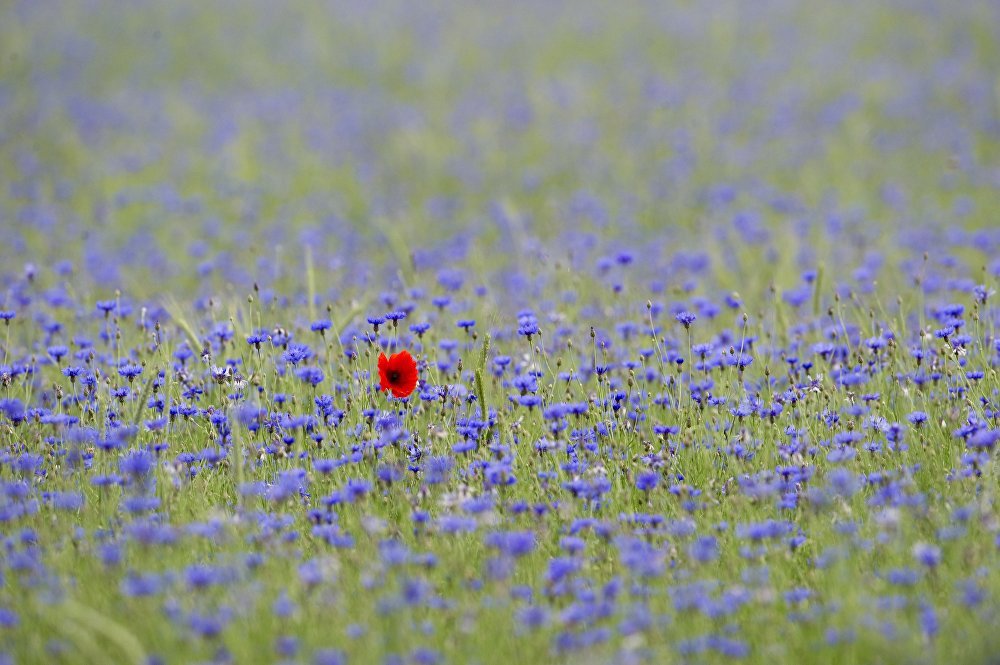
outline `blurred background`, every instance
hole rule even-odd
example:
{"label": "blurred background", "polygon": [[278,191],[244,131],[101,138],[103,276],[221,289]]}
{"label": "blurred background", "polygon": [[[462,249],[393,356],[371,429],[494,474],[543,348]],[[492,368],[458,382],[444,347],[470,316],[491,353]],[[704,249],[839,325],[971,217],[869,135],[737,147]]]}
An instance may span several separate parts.
{"label": "blurred background", "polygon": [[302,285],[304,262],[315,264],[325,296],[353,289],[399,287],[417,272],[459,265],[476,280],[532,297],[531,286],[557,264],[597,273],[621,251],[651,276],[702,271],[720,288],[764,288],[826,262],[849,288],[864,288],[897,252],[903,265],[923,249],[965,257],[999,273],[1000,223],[1000,3],[990,1],[704,2],[332,2],[23,0],[3,3],[0,15],[0,256],[7,295],[26,270],[103,294],[124,286],[137,296],[244,292],[252,283],[292,292]]}

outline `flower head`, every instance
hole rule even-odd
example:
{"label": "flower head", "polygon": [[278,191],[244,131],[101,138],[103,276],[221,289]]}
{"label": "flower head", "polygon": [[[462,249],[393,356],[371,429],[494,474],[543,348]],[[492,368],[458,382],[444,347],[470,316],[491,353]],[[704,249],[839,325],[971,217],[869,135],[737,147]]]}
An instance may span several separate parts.
{"label": "flower head", "polygon": [[399,353],[393,354],[388,357],[383,353],[379,355],[378,364],[381,391],[391,390],[393,397],[404,398],[412,394],[418,379],[418,373],[416,363],[408,351],[404,350]]}

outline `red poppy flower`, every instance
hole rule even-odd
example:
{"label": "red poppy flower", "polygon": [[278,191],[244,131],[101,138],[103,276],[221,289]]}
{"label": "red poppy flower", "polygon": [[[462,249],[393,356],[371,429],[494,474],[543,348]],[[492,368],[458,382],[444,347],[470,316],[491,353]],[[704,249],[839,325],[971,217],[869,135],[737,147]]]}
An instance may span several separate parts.
{"label": "red poppy flower", "polygon": [[416,363],[408,351],[404,350],[399,353],[393,354],[387,358],[384,353],[380,354],[378,363],[381,391],[391,390],[393,397],[404,398],[412,394],[418,379],[418,373]]}

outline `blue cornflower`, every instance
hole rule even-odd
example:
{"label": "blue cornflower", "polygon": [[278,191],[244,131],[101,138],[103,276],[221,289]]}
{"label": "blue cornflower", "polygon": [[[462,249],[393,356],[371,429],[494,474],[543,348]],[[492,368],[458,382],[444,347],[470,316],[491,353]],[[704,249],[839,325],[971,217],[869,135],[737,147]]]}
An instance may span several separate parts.
{"label": "blue cornflower", "polygon": [[912,553],[915,559],[921,564],[929,568],[934,568],[940,564],[942,557],[941,549],[936,545],[920,542],[914,545],[912,549]]}
{"label": "blue cornflower", "polygon": [[531,394],[527,394],[525,395],[521,395],[516,398],[517,403],[530,409],[540,405],[542,401],[541,397]]}
{"label": "blue cornflower", "polygon": [[294,636],[289,636],[285,635],[277,638],[275,645],[275,652],[280,656],[284,658],[294,658],[299,651],[300,643],[299,639]]}
{"label": "blue cornflower", "polygon": [[157,510],[161,503],[159,498],[155,496],[130,496],[123,499],[120,505],[123,511],[134,514],[147,513]]}
{"label": "blue cornflower", "polygon": [[504,554],[514,557],[522,557],[532,552],[535,547],[535,539],[534,534],[530,531],[512,531],[510,532],[501,532],[491,533],[486,536],[484,540],[486,545],[500,550]]}
{"label": "blue cornflower", "polygon": [[741,371],[753,363],[753,357],[748,354],[739,352],[734,355],[727,356],[725,362],[726,365],[735,367]]}
{"label": "blue cornflower", "polygon": [[645,470],[638,473],[635,482],[637,489],[646,492],[650,491],[658,486],[659,480],[659,475],[656,471]]}
{"label": "blue cornflower", "polygon": [[511,382],[513,387],[520,391],[522,395],[529,393],[535,393],[538,389],[537,378],[529,374],[525,375],[519,375],[513,378]]}
{"label": "blue cornflower", "polygon": [[251,345],[252,345],[258,350],[260,349],[260,345],[266,342],[269,336],[265,333],[260,331],[251,334],[246,337],[246,342]]}
{"label": "blue cornflower", "polygon": [[985,304],[988,298],[995,293],[994,289],[988,289],[985,285],[981,284],[973,287],[973,293],[977,301],[982,304]]}
{"label": "blue cornflower", "polygon": [[410,661],[416,665],[438,665],[442,660],[441,654],[431,649],[424,647],[416,647],[410,654]]}
{"label": "blue cornflower", "polygon": [[17,425],[24,421],[26,415],[26,411],[22,402],[16,398],[0,398],[0,412],[10,420],[12,424]]}
{"label": "blue cornflower", "polygon": [[313,655],[313,665],[346,665],[347,661],[346,655],[344,651],[337,649],[317,649]]}
{"label": "blue cornflower", "polygon": [[700,537],[693,542],[689,547],[689,555],[696,561],[704,563],[716,559],[719,554],[718,541],[716,537],[708,535]]}
{"label": "blue cornflower", "polygon": [[398,467],[390,465],[380,465],[376,471],[376,476],[379,481],[386,484],[391,484],[402,480],[403,476],[403,471]]}
{"label": "blue cornflower", "polygon": [[686,328],[689,328],[693,322],[697,319],[697,316],[694,314],[685,310],[685,311],[678,312],[674,318]]}
{"label": "blue cornflower", "polygon": [[306,366],[295,370],[296,377],[306,383],[315,386],[321,383],[325,377],[323,370],[318,367]]}
{"label": "blue cornflower", "polygon": [[569,411],[566,404],[552,404],[544,409],[543,416],[546,420],[551,420],[556,421],[564,419]]}
{"label": "blue cornflower", "polygon": [[558,557],[550,560],[549,564],[545,577],[547,583],[552,584],[557,583],[563,579],[579,570],[581,564],[578,559],[566,557]]}
{"label": "blue cornflower", "polygon": [[338,460],[330,459],[313,459],[313,467],[319,474],[328,475],[334,471],[340,464]]}
{"label": "blue cornflower", "polygon": [[118,371],[120,376],[127,379],[131,384],[143,371],[143,366],[136,364],[126,364],[119,366]]}
{"label": "blue cornflower", "polygon": [[47,348],[47,353],[58,362],[68,353],[68,348],[63,345],[54,345]]}
{"label": "blue cornflower", "polygon": [[533,630],[540,628],[547,624],[549,619],[549,612],[543,607],[535,605],[530,605],[518,611],[517,615],[518,621],[528,629]]}
{"label": "blue cornflower", "polygon": [[697,355],[704,360],[708,354],[712,352],[714,348],[712,344],[706,343],[700,343],[692,346],[692,352]]}
{"label": "blue cornflower", "polygon": [[286,363],[295,365],[314,356],[313,352],[307,345],[301,344],[291,344],[281,356],[281,360]]}
{"label": "blue cornflower", "polygon": [[174,352],[173,357],[180,361],[181,365],[184,365],[188,359],[189,359],[194,355],[192,350],[185,343],[178,347]]}
{"label": "blue cornflower", "polygon": [[424,478],[425,482],[431,485],[444,483],[448,481],[454,463],[451,457],[445,456],[433,456],[428,458],[423,468]]}
{"label": "blue cornflower", "polygon": [[968,448],[974,450],[978,449],[991,450],[1000,440],[1000,429],[980,429],[969,437],[966,444]]}
{"label": "blue cornflower", "polygon": [[86,372],[85,368],[81,366],[68,366],[62,369],[62,374],[68,378],[69,378],[71,383],[75,383],[76,379],[82,374]]}
{"label": "blue cornflower", "polygon": [[121,582],[121,591],[125,596],[132,597],[140,597],[156,595],[161,591],[164,585],[163,579],[160,575],[154,574],[142,574],[132,572]]}
{"label": "blue cornflower", "polygon": [[98,557],[105,568],[113,568],[117,566],[121,563],[123,556],[123,551],[120,544],[113,542],[105,542],[100,545],[97,550]]}
{"label": "blue cornflower", "polygon": [[191,613],[188,618],[188,625],[194,634],[206,639],[213,639],[219,636],[225,629],[231,617],[231,613],[227,611],[221,611],[214,614]]}
{"label": "blue cornflower", "polygon": [[520,323],[518,327],[518,334],[526,337],[530,343],[532,336],[541,334],[536,322],[532,320],[528,320]]}
{"label": "blue cornflower", "polygon": [[571,555],[578,554],[584,551],[586,547],[586,541],[582,538],[575,536],[565,536],[560,539],[560,548],[564,550]]}
{"label": "blue cornflower", "polygon": [[736,534],[739,538],[744,538],[756,541],[778,538],[792,531],[792,524],[788,522],[771,520],[767,520],[759,523],[750,523],[737,525]]}
{"label": "blue cornflower", "polygon": [[276,328],[271,335],[271,340],[274,346],[279,346],[287,349],[293,338],[293,334],[281,328]]}
{"label": "blue cornflower", "polygon": [[187,567],[184,572],[185,582],[190,589],[197,590],[203,589],[213,586],[226,584],[232,581],[236,576],[235,571],[229,568],[213,566],[205,564],[194,564]]}
{"label": "blue cornflower", "polygon": [[140,479],[146,477],[155,467],[156,463],[156,459],[154,455],[146,449],[141,448],[129,452],[121,458],[119,465],[120,472],[135,479]]}
{"label": "blue cornflower", "polygon": [[49,495],[49,501],[54,508],[58,510],[75,511],[79,510],[84,504],[84,496],[81,492],[67,491],[65,492],[54,492]]}
{"label": "blue cornflower", "polygon": [[438,284],[447,290],[452,291],[456,291],[460,290],[464,282],[465,277],[463,272],[457,269],[451,268],[446,268],[439,271],[437,275]]}
{"label": "blue cornflower", "polygon": [[289,618],[294,614],[297,608],[293,601],[288,597],[287,592],[282,591],[272,605],[272,612],[279,618]]}

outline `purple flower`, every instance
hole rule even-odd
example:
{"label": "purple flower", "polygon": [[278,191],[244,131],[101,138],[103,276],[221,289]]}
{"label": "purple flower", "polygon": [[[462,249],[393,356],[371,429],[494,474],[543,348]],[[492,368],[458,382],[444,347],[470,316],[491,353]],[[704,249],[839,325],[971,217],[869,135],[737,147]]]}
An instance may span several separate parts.
{"label": "purple flower", "polygon": [[654,471],[645,470],[638,473],[636,479],[635,484],[638,489],[644,492],[648,492],[657,487],[659,480],[659,474]]}
{"label": "purple flower", "polygon": [[922,542],[917,542],[912,549],[912,553],[917,562],[929,568],[935,568],[941,563],[942,555],[940,547],[935,545]]}
{"label": "purple flower", "polygon": [[518,532],[517,530],[512,532],[499,532],[488,534],[484,540],[486,545],[499,550],[504,554],[517,558],[522,557],[532,552],[535,546],[535,538],[533,533],[529,531]]}
{"label": "purple flower", "polygon": [[119,470],[124,474],[134,479],[141,479],[146,477],[155,467],[156,463],[156,459],[154,455],[146,449],[137,449],[128,452],[122,458],[119,464]]}
{"label": "purple flower", "polygon": [[697,319],[696,315],[690,312],[686,311],[682,311],[675,314],[675,320],[682,324],[686,328],[690,328],[691,324]]}

